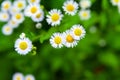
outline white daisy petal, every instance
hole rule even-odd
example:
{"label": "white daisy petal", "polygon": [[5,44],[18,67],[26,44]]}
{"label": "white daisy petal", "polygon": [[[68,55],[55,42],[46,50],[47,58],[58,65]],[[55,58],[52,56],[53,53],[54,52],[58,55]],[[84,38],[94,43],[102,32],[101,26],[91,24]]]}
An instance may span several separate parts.
{"label": "white daisy petal", "polygon": [[29,4],[39,4],[41,0],[27,0]]}

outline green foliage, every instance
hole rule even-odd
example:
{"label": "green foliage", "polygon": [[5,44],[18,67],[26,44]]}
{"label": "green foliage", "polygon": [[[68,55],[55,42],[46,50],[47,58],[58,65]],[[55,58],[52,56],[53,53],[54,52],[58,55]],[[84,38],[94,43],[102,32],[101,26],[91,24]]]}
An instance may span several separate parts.
{"label": "green foliage", "polygon": [[[24,75],[28,74],[32,74],[35,76],[36,80],[120,80],[120,68],[119,70],[120,64],[120,32],[120,15],[118,12],[117,7],[112,6],[112,5],[109,0],[91,0],[92,4],[91,11],[91,17],[89,20],[81,21],[79,15],[70,16],[66,14],[65,14],[61,23],[59,26],[51,27],[51,26],[47,24],[46,20],[45,19],[42,23],[42,29],[36,29],[35,27],[36,23],[31,20],[31,18],[26,17],[24,22],[17,28],[14,31],[12,35],[8,36],[3,35],[1,30],[0,33],[0,80],[11,80],[14,73],[16,72],[20,72],[24,74]],[[86,35],[84,39],[80,40],[77,46],[73,48],[68,48],[64,47],[60,49],[56,49],[51,46],[49,42],[49,40],[51,36],[54,32],[61,32],[61,33],[71,28],[70,27],[75,24],[80,24],[84,26],[86,31]],[[35,52],[24,56],[17,54],[17,53],[14,49],[14,45],[15,41],[19,36],[22,32],[26,33],[26,36],[30,38],[32,40],[33,44],[36,48],[31,52]],[[41,0],[41,3],[44,8],[45,14],[47,14],[50,10],[54,8],[62,10],[63,14],[62,5],[65,0]],[[92,33],[90,30],[94,25],[96,29],[96,32]],[[0,23],[0,31],[5,23],[1,22]],[[99,41],[102,39],[105,41],[105,45]],[[2,1],[4,0],[0,0],[0,4]],[[79,2],[79,0],[75,1]]]}

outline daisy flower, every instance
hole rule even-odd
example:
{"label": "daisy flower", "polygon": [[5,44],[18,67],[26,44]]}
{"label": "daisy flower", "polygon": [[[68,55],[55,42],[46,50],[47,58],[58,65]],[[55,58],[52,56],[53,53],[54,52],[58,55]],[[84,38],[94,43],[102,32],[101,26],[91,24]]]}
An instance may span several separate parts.
{"label": "daisy flower", "polygon": [[63,37],[61,33],[55,33],[51,36],[50,41],[50,45],[51,43],[52,47],[56,48],[60,48],[63,47],[63,43],[64,41]]}
{"label": "daisy flower", "polygon": [[39,4],[40,2],[40,0],[28,0],[28,3],[31,4]]}
{"label": "daisy flower", "polygon": [[13,28],[17,28],[19,25],[20,24],[16,21],[12,19],[8,21],[8,24]]}
{"label": "daisy flower", "polygon": [[63,16],[61,11],[56,9],[54,9],[50,11],[49,14],[48,16],[47,14],[47,19],[46,19],[49,25],[50,24],[53,26],[59,25],[61,21]]}
{"label": "daisy flower", "polygon": [[111,2],[113,6],[117,6],[118,4],[119,2],[120,4],[120,0],[111,0]]}
{"label": "daisy flower", "polygon": [[20,13],[15,13],[12,17],[12,19],[18,23],[22,23],[24,20],[24,16],[22,12],[18,12]]}
{"label": "daisy flower", "polygon": [[39,12],[38,12],[34,15],[31,17],[34,22],[39,22],[43,20],[44,18],[44,14],[43,10],[39,10]]}
{"label": "daisy flower", "polygon": [[25,76],[25,80],[35,80],[34,76],[30,74]]}
{"label": "daisy flower", "polygon": [[13,32],[13,28],[9,25],[7,24],[3,26],[2,29],[2,33],[5,35],[11,35]]}
{"label": "daisy flower", "polygon": [[14,1],[13,5],[20,11],[24,9],[26,6],[26,1],[24,0],[18,0]]}
{"label": "daisy flower", "polygon": [[90,14],[90,10],[81,10],[79,13],[80,19],[83,20],[87,20],[91,17]]}
{"label": "daisy flower", "polygon": [[26,7],[24,12],[25,16],[31,17],[32,16],[39,12],[40,8],[41,7],[37,4],[31,4]]}
{"label": "daisy flower", "polygon": [[20,37],[21,38],[18,38],[15,42],[15,49],[19,54],[24,55],[28,54],[32,49],[32,43],[30,39],[25,37],[25,34],[21,34]]}
{"label": "daisy flower", "polygon": [[71,29],[71,31],[73,35],[74,39],[79,40],[83,38],[84,38],[86,32],[84,28],[82,27],[84,26],[78,25],[73,25]]}
{"label": "daisy flower", "polygon": [[2,2],[1,7],[3,11],[8,11],[10,9],[11,5],[11,1],[10,0],[6,0]]}
{"label": "daisy flower", "polygon": [[72,0],[66,0],[68,1],[64,2],[63,6],[63,10],[64,10],[66,14],[72,15],[76,15],[74,14],[76,13],[78,9],[78,5],[77,2],[76,2]]}
{"label": "daisy flower", "polygon": [[69,48],[72,47],[72,48],[77,45],[77,43],[78,41],[74,39],[74,37],[72,33],[71,34],[71,30],[67,30],[67,31],[63,33],[64,41],[65,39],[64,45]]}
{"label": "daisy flower", "polygon": [[90,8],[91,6],[91,1],[89,0],[81,0],[79,3],[80,7],[83,9]]}
{"label": "daisy flower", "polygon": [[8,13],[6,12],[0,12],[0,21],[7,22],[8,21],[10,17]]}
{"label": "daisy flower", "polygon": [[12,80],[24,80],[24,77],[22,73],[15,73],[13,76]]}
{"label": "daisy flower", "polygon": [[14,14],[19,12],[21,11],[14,6],[11,6],[10,10],[9,8],[9,12],[11,15],[15,15]]}

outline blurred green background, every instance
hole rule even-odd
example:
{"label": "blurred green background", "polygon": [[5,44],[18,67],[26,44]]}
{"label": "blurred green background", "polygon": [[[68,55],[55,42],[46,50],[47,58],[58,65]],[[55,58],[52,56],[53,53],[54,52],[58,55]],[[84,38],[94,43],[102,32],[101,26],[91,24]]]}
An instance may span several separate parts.
{"label": "blurred green background", "polygon": [[[42,29],[36,29],[35,27],[36,23],[31,20],[32,19],[26,17],[24,23],[20,24],[19,28],[15,29],[12,35],[8,36],[3,35],[1,31],[0,32],[0,80],[12,80],[12,77],[14,73],[19,72],[23,73],[24,75],[28,74],[32,74],[35,76],[36,80],[120,80],[120,27],[120,15],[118,12],[118,8],[111,5],[110,0],[91,0],[92,4],[91,9],[90,7],[91,13],[91,17],[90,19],[85,21],[81,21],[78,15],[72,16],[65,15],[60,26],[56,27],[52,27],[47,24],[46,20],[45,19],[42,23]],[[65,30],[70,28],[70,27],[75,24],[80,24],[84,26],[86,30],[86,36],[84,39],[80,40],[77,46],[73,48],[66,48],[64,47],[60,49],[56,49],[50,46],[49,39],[53,32],[64,32]],[[30,38],[33,42],[33,45],[37,47],[36,55],[32,55],[32,53],[29,54],[24,56],[19,55],[14,49],[14,43],[15,41],[19,36],[22,32],[26,33],[26,36]],[[45,13],[50,10],[54,8],[60,9],[63,11],[62,7],[63,3],[66,0],[41,0],[41,4],[42,6],[43,4]],[[0,23],[0,30],[5,23],[1,22]],[[2,1],[4,0],[0,0],[0,4]],[[80,1],[78,0],[74,0],[78,2]]]}

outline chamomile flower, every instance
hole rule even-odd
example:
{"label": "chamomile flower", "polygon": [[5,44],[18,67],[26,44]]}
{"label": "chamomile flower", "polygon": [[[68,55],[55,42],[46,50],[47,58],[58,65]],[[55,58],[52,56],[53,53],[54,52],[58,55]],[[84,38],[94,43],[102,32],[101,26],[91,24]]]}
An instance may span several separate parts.
{"label": "chamomile flower", "polygon": [[90,10],[81,10],[79,13],[80,19],[83,20],[87,20],[91,17],[90,14]]}
{"label": "chamomile flower", "polygon": [[31,4],[39,4],[40,2],[40,0],[28,0],[28,3]]}
{"label": "chamomile flower", "polygon": [[24,20],[24,16],[22,12],[18,12],[20,13],[15,13],[12,17],[13,20],[19,23],[22,23]]}
{"label": "chamomile flower", "polygon": [[31,17],[34,22],[39,22],[43,20],[44,18],[44,12],[41,10],[39,10],[36,14]]}
{"label": "chamomile flower", "polygon": [[50,41],[50,45],[51,43],[52,47],[56,48],[60,48],[63,47],[63,43],[64,41],[63,37],[61,33],[55,33],[51,36]]}
{"label": "chamomile flower", "polygon": [[26,1],[24,0],[18,0],[14,1],[13,5],[20,11],[24,9],[26,6]]}
{"label": "chamomile flower", "polygon": [[12,19],[8,21],[8,24],[13,28],[17,28],[19,25],[20,24],[16,21]]}
{"label": "chamomile flower", "polygon": [[9,25],[7,24],[3,26],[2,29],[2,33],[5,35],[11,35],[13,32],[13,28]]}
{"label": "chamomile flower", "polygon": [[74,39],[74,37],[72,33],[71,34],[71,30],[67,30],[67,31],[63,33],[64,41],[65,39],[64,45],[69,48],[72,47],[72,48],[77,45],[77,43],[78,41]]}
{"label": "chamomile flower", "polygon": [[24,55],[28,54],[32,49],[32,43],[30,39],[23,36],[23,34],[21,34],[21,37],[15,41],[15,49],[19,54]]}
{"label": "chamomile flower", "polygon": [[91,6],[91,1],[89,0],[80,0],[79,4],[82,9],[90,8]]}
{"label": "chamomile flower", "polygon": [[84,38],[86,32],[84,28],[82,27],[84,26],[78,25],[73,25],[71,29],[71,33],[73,34],[74,39],[79,40],[83,38]]}
{"label": "chamomile flower", "polygon": [[24,77],[22,73],[15,73],[13,76],[12,80],[24,80]]}
{"label": "chamomile flower", "polygon": [[117,6],[118,4],[119,2],[120,4],[120,0],[111,0],[111,2],[113,6]]}
{"label": "chamomile flower", "polygon": [[10,10],[9,8],[9,12],[11,15],[15,15],[14,14],[19,12],[21,11],[14,6],[11,6]]}
{"label": "chamomile flower", "polygon": [[61,11],[56,9],[54,9],[50,11],[49,14],[48,16],[47,14],[47,19],[46,19],[49,25],[50,24],[53,26],[59,25],[61,22],[63,16]]}
{"label": "chamomile flower", "polygon": [[35,77],[31,74],[25,76],[25,80],[35,80]]}
{"label": "chamomile flower", "polygon": [[40,8],[41,7],[37,4],[31,4],[26,7],[24,12],[25,16],[31,17],[32,16],[39,12]]}
{"label": "chamomile flower", "polygon": [[4,22],[8,21],[10,17],[8,13],[6,12],[0,12],[0,21]]}
{"label": "chamomile flower", "polygon": [[73,15],[75,15],[78,9],[78,5],[77,2],[76,2],[72,0],[66,0],[68,1],[64,2],[63,6],[63,10],[64,10],[66,14]]}
{"label": "chamomile flower", "polygon": [[8,11],[10,9],[11,5],[11,1],[10,0],[6,0],[2,2],[1,7],[3,11]]}

